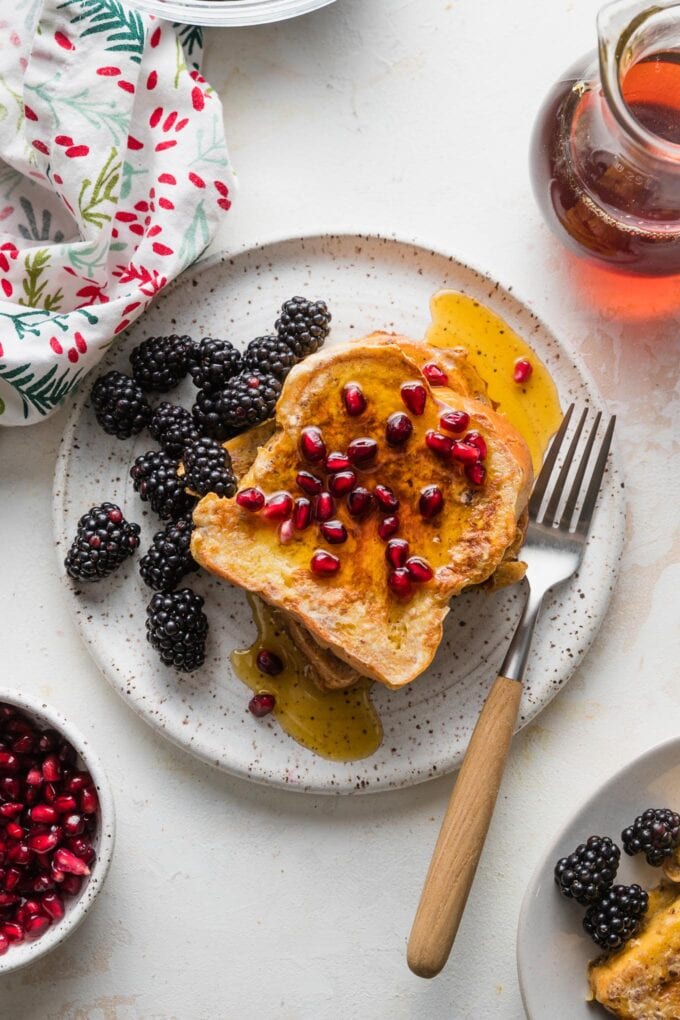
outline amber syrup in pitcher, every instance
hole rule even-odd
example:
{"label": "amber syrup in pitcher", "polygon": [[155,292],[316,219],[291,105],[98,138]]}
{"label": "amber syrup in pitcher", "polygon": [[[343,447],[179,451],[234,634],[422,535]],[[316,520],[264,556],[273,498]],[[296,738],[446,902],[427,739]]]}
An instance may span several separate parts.
{"label": "amber syrup in pitcher", "polygon": [[[538,117],[532,145],[532,177],[538,203],[551,226],[578,254],[587,254],[615,269],[646,275],[680,274],[680,6],[673,4],[653,9],[624,22],[634,11],[628,4],[622,13],[614,3],[600,15],[600,59],[574,69],[551,91]],[[653,49],[648,40],[672,36],[678,48]]]}

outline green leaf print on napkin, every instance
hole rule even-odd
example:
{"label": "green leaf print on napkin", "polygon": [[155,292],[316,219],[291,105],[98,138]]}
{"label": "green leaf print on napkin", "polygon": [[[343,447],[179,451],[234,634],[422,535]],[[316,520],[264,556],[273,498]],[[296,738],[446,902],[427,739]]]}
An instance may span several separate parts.
{"label": "green leaf print on napkin", "polygon": [[66,0],[57,9],[66,9],[76,4],[84,10],[70,19],[72,24],[87,20],[92,24],[82,33],[82,37],[100,32],[107,34],[106,50],[113,52],[123,52],[131,54],[131,59],[140,64],[145,40],[145,30],[141,15],[116,0]]}

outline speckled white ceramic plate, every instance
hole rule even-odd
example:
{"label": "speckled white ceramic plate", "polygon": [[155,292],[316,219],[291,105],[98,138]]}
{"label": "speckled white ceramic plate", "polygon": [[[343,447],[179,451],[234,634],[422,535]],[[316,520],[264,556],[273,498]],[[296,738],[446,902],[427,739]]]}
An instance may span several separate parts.
{"label": "speckled white ceramic plate", "polygon": [[[555,839],[535,871],[525,893],[520,914],[517,943],[517,964],[522,997],[529,1020],[593,1020],[610,1015],[586,1002],[587,986],[586,968],[589,961],[598,956],[598,949],[580,927],[584,909],[563,898],[554,883],[553,870],[557,860],[569,854],[592,834],[608,835],[619,844],[621,831],[648,807],[669,807],[678,811],[680,783],[680,739],[674,738],[651,749],[623,768],[596,791],[574,815]],[[624,884],[637,883],[648,889],[657,884],[660,878],[659,870],[648,866],[642,857],[630,858],[623,854],[616,881]]]}
{"label": "speckled white ceramic plate", "polygon": [[[474,592],[457,598],[446,621],[444,639],[432,667],[412,685],[396,693],[376,687],[373,698],[384,724],[384,744],[370,759],[344,765],[323,760],[292,741],[271,718],[257,721],[246,710],[249,693],[230,669],[229,652],[248,643],[254,632],[244,593],[208,575],[192,576],[188,583],[204,596],[211,627],[206,666],[189,676],[165,668],[145,640],[145,608],[150,596],[132,562],[111,578],[77,593],[64,574],[65,593],[80,632],[105,676],[139,714],[178,744],[214,765],[250,779],[315,792],[373,791],[409,785],[449,771],[460,763],[470,734],[521,610],[524,594],[522,586],[491,595]],[[167,289],[102,364],[102,372],[115,366],[127,372],[129,350],[148,335],[176,332],[227,337],[240,344],[271,330],[279,305],[296,292],[326,299],[334,315],[330,343],[385,327],[421,337],[429,322],[429,296],[443,287],[460,289],[486,303],[532,344],[553,373],[564,407],[572,400],[602,406],[590,377],[522,302],[488,278],[448,256],[397,239],[348,235],[291,239],[208,260],[188,272]],[[537,631],[519,721],[523,726],[552,698],[576,667],[600,625],[610,597],[623,540],[624,510],[622,487],[615,466],[609,467],[581,573],[550,597]],[[98,426],[88,400],[89,386],[76,399],[59,454],[54,493],[54,519],[60,564],[82,513],[107,498],[120,504],[128,518],[142,523],[145,547],[159,524],[134,492],[127,472],[134,458],[155,444],[146,434],[126,443],[107,437]],[[190,405],[192,389],[188,382],[175,395]]]}

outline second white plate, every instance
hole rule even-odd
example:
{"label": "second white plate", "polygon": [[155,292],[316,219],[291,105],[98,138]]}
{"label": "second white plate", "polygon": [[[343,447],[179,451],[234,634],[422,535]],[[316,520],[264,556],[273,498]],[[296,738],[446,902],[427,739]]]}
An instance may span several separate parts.
{"label": "second white plate", "polygon": [[[207,761],[246,778],[313,792],[373,791],[410,785],[458,767],[473,727],[521,611],[525,592],[517,587],[489,595],[475,591],[455,599],[445,626],[444,640],[432,666],[413,684],[397,693],[375,686],[374,701],[384,726],[384,743],[370,759],[346,764],[325,761],[293,742],[272,719],[256,721],[247,711],[248,692],[231,671],[228,653],[252,640],[254,630],[243,592],[205,574],[189,576],[186,583],[204,595],[211,628],[206,666],[187,677],[164,667],[145,640],[145,608],[151,594],[139,578],[136,561],[102,584],[76,589],[64,574],[65,594],[78,628],[105,676],[134,710],[178,744]],[[429,324],[429,298],[441,288],[456,288],[486,304],[529,340],[553,374],[564,407],[571,401],[601,409],[602,401],[586,371],[517,298],[485,276],[449,256],[391,238],[345,235],[285,240],[210,260],[187,272],[164,293],[104,361],[101,372],[115,367],[127,372],[129,350],[147,336],[174,332],[227,337],[240,345],[271,330],[278,307],[291,295],[301,293],[327,300],[333,315],[331,343],[379,329],[392,329],[421,338]],[[568,679],[592,641],[608,606],[623,543],[624,501],[615,465],[610,463],[580,574],[549,598],[536,633],[519,719],[520,727],[534,717]],[[78,517],[94,504],[108,499],[120,504],[128,518],[143,523],[143,550],[160,525],[134,493],[128,471],[135,457],[155,445],[147,434],[125,443],[105,435],[94,420],[87,384],[75,403],[61,446],[54,491],[54,522],[60,563],[76,529]],[[168,397],[192,403],[190,384]]]}

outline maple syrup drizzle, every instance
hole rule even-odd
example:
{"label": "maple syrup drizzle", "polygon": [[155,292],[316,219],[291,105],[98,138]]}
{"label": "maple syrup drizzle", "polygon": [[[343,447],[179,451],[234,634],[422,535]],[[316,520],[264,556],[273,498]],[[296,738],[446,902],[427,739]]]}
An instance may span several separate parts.
{"label": "maple syrup drizzle", "polygon": [[[374,753],[381,744],[383,733],[381,722],[370,698],[371,681],[363,680],[348,690],[322,691],[317,687],[312,676],[312,668],[294,644],[285,629],[278,624],[272,610],[257,597],[248,596],[257,630],[257,638],[247,649],[234,651],[231,655],[231,663],[238,678],[256,693],[265,692],[275,695],[276,705],[272,713],[283,730],[296,741],[320,756],[335,761],[352,761],[365,758]],[[276,676],[263,675],[256,666],[257,653],[264,647],[278,655],[285,664],[283,672]]]}
{"label": "maple syrup drizzle", "polygon": [[[430,304],[432,323],[424,338],[429,345],[443,348],[461,346],[467,349],[470,362],[487,384],[489,397],[526,440],[530,451],[535,473],[539,470],[549,441],[559,426],[562,416],[556,387],[547,369],[538,356],[520,336],[512,330],[504,320],[479,302],[464,294],[450,290],[442,290],[433,296]],[[514,362],[519,358],[527,358],[533,366],[533,371],[527,383],[518,386],[513,379]]]}

